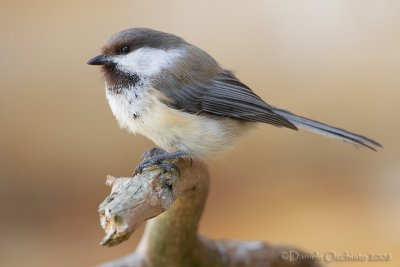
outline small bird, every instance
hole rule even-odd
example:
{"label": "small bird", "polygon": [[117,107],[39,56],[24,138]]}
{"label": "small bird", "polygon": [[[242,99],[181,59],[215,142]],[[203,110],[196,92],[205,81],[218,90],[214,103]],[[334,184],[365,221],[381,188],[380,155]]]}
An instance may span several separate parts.
{"label": "small bird", "polygon": [[223,68],[216,60],[203,50],[175,35],[145,28],[130,28],[112,35],[101,48],[101,54],[89,60],[88,65],[101,65],[105,77],[106,96],[112,111],[121,127],[146,136],[166,152],[154,155],[138,165],[137,172],[153,165],[161,165],[164,160],[185,156],[204,158],[216,155],[231,147],[235,139],[259,123],[265,123],[294,130],[301,128],[320,134],[374,150],[382,145],[372,139],[310,119],[296,115],[288,111],[270,105],[265,102],[231,72]]}

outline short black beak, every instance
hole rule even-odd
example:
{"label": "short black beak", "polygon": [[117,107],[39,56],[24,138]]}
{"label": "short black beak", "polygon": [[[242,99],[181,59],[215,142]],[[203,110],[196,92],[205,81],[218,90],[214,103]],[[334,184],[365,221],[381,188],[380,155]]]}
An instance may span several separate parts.
{"label": "short black beak", "polygon": [[95,57],[94,57],[87,62],[88,65],[104,65],[112,62],[111,58],[107,56],[103,55],[99,55]]}

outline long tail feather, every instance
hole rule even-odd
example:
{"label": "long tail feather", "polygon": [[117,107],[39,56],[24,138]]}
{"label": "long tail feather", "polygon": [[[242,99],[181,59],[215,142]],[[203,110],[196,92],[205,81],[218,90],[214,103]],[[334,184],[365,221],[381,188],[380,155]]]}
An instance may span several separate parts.
{"label": "long tail feather", "polygon": [[296,126],[310,131],[319,134],[323,135],[357,145],[360,145],[366,147],[375,151],[377,147],[382,147],[382,145],[377,142],[373,140],[358,134],[352,133],[348,131],[338,128],[330,126],[326,124],[313,120],[300,116],[294,114],[288,111],[277,108],[273,108],[274,113],[276,113],[280,115],[288,120]]}

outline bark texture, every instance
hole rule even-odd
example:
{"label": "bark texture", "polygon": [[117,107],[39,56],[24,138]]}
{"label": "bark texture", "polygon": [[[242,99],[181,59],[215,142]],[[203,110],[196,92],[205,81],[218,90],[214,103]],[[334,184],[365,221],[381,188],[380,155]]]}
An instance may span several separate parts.
{"label": "bark texture", "polygon": [[[112,187],[111,193],[100,205],[99,210],[101,225],[107,233],[100,244],[106,246],[114,246],[127,239],[141,224],[147,220],[145,232],[136,250],[128,256],[100,265],[104,267],[128,267],[132,266],[143,267],[256,267],[293,267],[320,266],[311,256],[293,247],[273,246],[257,241],[212,240],[197,234],[199,221],[206,201],[209,185],[209,174],[207,166],[199,160],[181,159],[173,161],[181,172],[174,170],[167,172],[157,168],[146,168],[143,173],[132,177],[116,178],[109,175],[106,184]],[[294,255],[301,255],[297,261],[288,257],[291,250]]]}

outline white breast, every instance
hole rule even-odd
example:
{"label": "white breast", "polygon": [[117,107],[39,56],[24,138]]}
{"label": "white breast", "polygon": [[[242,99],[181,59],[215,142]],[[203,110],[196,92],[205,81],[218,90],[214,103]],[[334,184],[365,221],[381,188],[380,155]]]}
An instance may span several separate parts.
{"label": "white breast", "polygon": [[138,132],[141,133],[140,129],[143,119],[151,110],[152,105],[154,100],[152,96],[146,90],[145,86],[139,84],[138,86],[126,88],[122,88],[118,93],[113,91],[106,88],[106,95],[111,109],[119,124],[121,128],[125,128],[134,133]]}
{"label": "white breast", "polygon": [[164,149],[168,151],[180,150],[199,157],[203,157],[219,153],[231,147],[233,138],[247,127],[240,122],[228,119],[213,119],[198,115],[188,113],[168,107],[160,101],[154,89],[142,87],[134,87],[124,89],[118,94],[112,92],[107,90],[107,97],[112,111],[118,121],[120,126],[127,129],[133,133],[138,133],[147,137]]}

